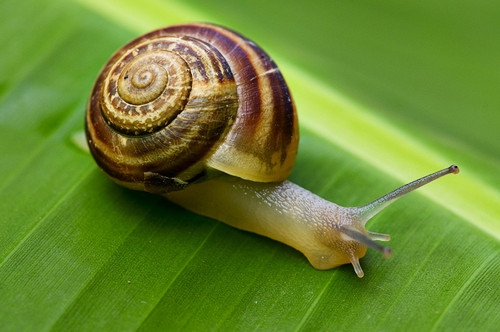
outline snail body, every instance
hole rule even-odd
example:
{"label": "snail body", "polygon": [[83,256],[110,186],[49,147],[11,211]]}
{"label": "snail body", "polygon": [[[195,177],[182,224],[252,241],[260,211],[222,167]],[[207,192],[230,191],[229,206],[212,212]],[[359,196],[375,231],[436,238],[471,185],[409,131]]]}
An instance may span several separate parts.
{"label": "snail body", "polygon": [[367,232],[364,227],[366,221],[391,202],[408,192],[445,174],[458,172],[458,168],[453,166],[408,184],[363,207],[345,208],[329,202],[286,180],[292,169],[296,157],[299,137],[296,110],[289,90],[281,73],[272,59],[253,42],[231,30],[211,24],[185,24],[155,30],[132,41],[116,52],[102,70],[93,88],[86,113],[86,134],[90,150],[99,167],[114,181],[126,187],[164,195],[170,200],[190,210],[216,219],[243,230],[251,231],[283,242],[303,252],[315,268],[326,269],[352,262],[358,277],[364,276],[359,261],[369,246],[389,256],[390,250],[373,240],[389,240],[389,235]]}

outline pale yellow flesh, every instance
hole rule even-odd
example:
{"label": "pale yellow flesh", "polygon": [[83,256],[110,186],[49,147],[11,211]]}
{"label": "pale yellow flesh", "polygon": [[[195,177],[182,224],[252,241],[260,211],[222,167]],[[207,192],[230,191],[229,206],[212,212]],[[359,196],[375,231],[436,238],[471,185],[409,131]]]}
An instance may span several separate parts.
{"label": "pale yellow flesh", "polygon": [[366,251],[366,247],[345,237],[337,229],[342,225],[351,224],[351,216],[348,209],[335,205],[288,181],[276,183],[257,183],[236,178],[227,175],[223,175],[212,180],[188,186],[186,189],[164,195],[170,200],[196,213],[210,217],[240,229],[260,234],[287,244],[302,252],[316,269],[329,269],[339,265],[353,262],[363,256]]}

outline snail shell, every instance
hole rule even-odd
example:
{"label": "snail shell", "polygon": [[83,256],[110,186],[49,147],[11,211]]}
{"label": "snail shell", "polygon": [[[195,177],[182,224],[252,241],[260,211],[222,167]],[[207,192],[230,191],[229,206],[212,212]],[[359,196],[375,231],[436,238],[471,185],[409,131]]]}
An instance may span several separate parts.
{"label": "snail shell", "polygon": [[282,181],[290,174],[296,157],[298,142],[298,123],[294,104],[283,76],[271,58],[256,44],[229,29],[209,24],[186,24],[159,29],[135,39],[116,52],[103,68],[93,88],[86,115],[86,131],[91,152],[101,168],[115,181],[129,188],[154,192],[166,192],[180,189],[197,178],[208,167],[245,179],[258,182]]}

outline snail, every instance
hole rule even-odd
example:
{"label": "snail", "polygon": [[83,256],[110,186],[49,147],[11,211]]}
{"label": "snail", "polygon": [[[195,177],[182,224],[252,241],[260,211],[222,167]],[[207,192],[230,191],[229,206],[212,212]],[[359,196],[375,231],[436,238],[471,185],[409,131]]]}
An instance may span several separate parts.
{"label": "snail", "polygon": [[295,106],[282,74],[272,59],[256,44],[232,30],[216,25],[202,23],[177,25],[156,30],[134,39],[114,54],[101,71],[92,90],[86,113],[85,130],[90,151],[98,165],[112,180],[128,188],[159,194],[192,211],[218,220],[240,229],[257,233],[287,244],[302,252],[315,268],[323,270],[351,263],[358,277],[364,276],[359,260],[370,246],[389,258],[392,250],[374,241],[389,241],[390,235],[368,232],[364,226],[368,220],[399,197],[446,174],[458,173],[458,166],[452,166],[410,183],[362,207],[342,207],[325,200],[287,180],[294,163],[298,147],[298,123]]}

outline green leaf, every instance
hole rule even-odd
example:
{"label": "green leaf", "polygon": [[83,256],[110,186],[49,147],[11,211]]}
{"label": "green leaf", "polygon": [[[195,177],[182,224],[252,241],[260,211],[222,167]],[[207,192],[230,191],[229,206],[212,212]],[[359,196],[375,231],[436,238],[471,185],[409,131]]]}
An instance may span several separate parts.
{"label": "green leaf", "polygon": [[[0,3],[0,107],[0,292],[0,329],[9,331],[36,330],[253,330],[494,330],[500,325],[500,146],[498,85],[500,78],[498,28],[500,5],[489,1],[349,1],[296,3],[259,1],[237,3],[227,0],[197,1],[123,0],[99,1],[28,0],[18,3],[8,0]],[[141,33],[166,25],[191,21],[209,21],[231,27],[258,42],[275,58],[291,88],[299,112],[301,139],[299,154],[291,180],[329,200],[345,206],[364,204],[408,181],[456,162],[463,172],[456,176],[449,176],[402,199],[369,222],[368,229],[391,234],[394,256],[388,261],[370,250],[361,261],[366,277],[358,279],[349,265],[327,271],[316,271],[298,251],[279,243],[191,213],[158,196],[123,189],[106,178],[90,157],[73,143],[75,133],[82,130],[87,97],[100,68],[114,51]]]}

